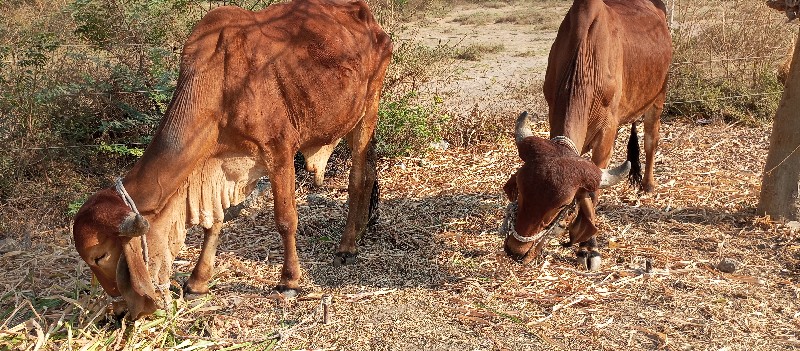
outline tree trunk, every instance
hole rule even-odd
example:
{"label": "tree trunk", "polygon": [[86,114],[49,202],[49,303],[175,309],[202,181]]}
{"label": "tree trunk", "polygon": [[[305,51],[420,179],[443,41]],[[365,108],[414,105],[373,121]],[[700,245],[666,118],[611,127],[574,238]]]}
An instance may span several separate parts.
{"label": "tree trunk", "polygon": [[785,87],[774,121],[770,142],[770,146],[762,181],[762,185],[758,207],[758,213],[768,215],[775,219],[796,220],[800,219],[800,199],[798,199],[800,175],[800,41],[796,40],[792,61]]}

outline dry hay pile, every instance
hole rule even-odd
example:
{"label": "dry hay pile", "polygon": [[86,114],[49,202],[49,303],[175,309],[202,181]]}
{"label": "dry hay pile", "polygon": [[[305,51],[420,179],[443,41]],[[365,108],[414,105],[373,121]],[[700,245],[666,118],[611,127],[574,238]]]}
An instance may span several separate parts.
{"label": "dry hay pile", "polygon": [[[270,293],[279,276],[282,248],[272,222],[269,200],[226,225],[210,298],[191,301],[176,300],[177,312],[129,325],[104,320],[105,296],[90,285],[88,270],[73,250],[68,229],[37,233],[29,246],[13,242],[0,249],[2,297],[0,311],[15,310],[0,326],[0,337],[14,336],[19,349],[31,349],[39,342],[51,349],[97,345],[138,349],[157,339],[153,346],[192,345],[213,349],[239,345],[248,349],[439,350],[466,349],[526,350],[555,349],[687,349],[770,350],[800,347],[800,236],[789,226],[753,216],[768,139],[766,129],[719,125],[699,126],[676,122],[665,125],[655,173],[661,185],[655,194],[640,196],[623,184],[603,194],[599,214],[604,262],[602,271],[590,274],[575,268],[572,251],[558,247],[559,238],[553,238],[544,258],[524,267],[506,259],[497,230],[506,202],[499,189],[519,163],[510,137],[498,145],[434,151],[423,158],[406,158],[381,161],[379,173],[382,190],[380,222],[361,242],[360,264],[335,269],[330,263],[345,221],[347,169],[340,164],[332,167],[334,175],[321,189],[311,189],[309,174],[298,176],[300,223],[298,246],[304,273],[301,299],[283,300]],[[200,233],[194,232],[176,265],[176,283],[184,281],[199,251]],[[330,324],[322,324],[321,295],[333,294]],[[716,267],[723,258],[738,262],[734,273],[722,273]],[[65,320],[75,328],[63,336]],[[543,121],[535,128],[544,134]],[[61,325],[61,336],[51,335]]]}

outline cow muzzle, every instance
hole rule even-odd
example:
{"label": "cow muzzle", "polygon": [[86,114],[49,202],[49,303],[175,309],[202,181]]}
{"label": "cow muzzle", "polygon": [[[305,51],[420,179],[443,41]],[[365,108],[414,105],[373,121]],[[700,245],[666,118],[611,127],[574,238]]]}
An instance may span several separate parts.
{"label": "cow muzzle", "polygon": [[[506,239],[504,245],[504,250],[509,257],[519,263],[525,264],[529,263],[539,255],[547,239],[556,236],[560,235],[566,231],[565,227],[561,225],[561,221],[569,214],[573,212],[575,208],[574,200],[570,205],[565,206],[561,209],[553,220],[544,228],[530,236],[522,236],[515,229],[518,210],[517,202],[512,202],[507,206],[505,216],[500,231],[506,235]],[[509,239],[512,238],[523,245],[529,245],[527,249],[524,253],[515,252],[509,245]]]}

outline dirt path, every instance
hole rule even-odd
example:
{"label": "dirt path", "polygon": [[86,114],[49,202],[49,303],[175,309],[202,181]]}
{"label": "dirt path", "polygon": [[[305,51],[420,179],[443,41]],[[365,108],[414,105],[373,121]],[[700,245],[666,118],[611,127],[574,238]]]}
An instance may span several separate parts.
{"label": "dirt path", "polygon": [[543,108],[542,104],[536,95],[541,95],[541,87],[547,64],[547,56],[558,26],[571,3],[567,1],[550,1],[537,3],[518,3],[508,4],[499,2],[491,6],[461,5],[444,14],[434,15],[409,23],[400,32],[401,43],[410,39],[432,47],[442,45],[454,47],[456,51],[472,49],[489,51],[480,54],[479,60],[457,59],[449,75],[425,85],[423,92],[443,97],[448,111],[459,116],[469,115],[473,110],[515,114],[524,109]]}

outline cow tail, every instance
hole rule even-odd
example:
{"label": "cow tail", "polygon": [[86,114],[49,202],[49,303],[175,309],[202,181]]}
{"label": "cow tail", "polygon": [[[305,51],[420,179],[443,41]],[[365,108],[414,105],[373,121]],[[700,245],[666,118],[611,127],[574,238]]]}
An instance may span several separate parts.
{"label": "cow tail", "polygon": [[379,218],[379,206],[380,192],[379,183],[377,177],[376,177],[371,193],[368,216],[369,216],[368,222],[368,226],[371,227],[375,226],[378,222]]}
{"label": "cow tail", "polygon": [[375,137],[374,133],[372,139],[369,144],[368,159],[369,167],[375,168],[375,180],[371,192],[368,210],[368,218],[367,227],[370,228],[378,224],[379,216],[380,188],[378,179],[376,163],[377,163],[377,154],[375,148]]}
{"label": "cow tail", "polygon": [[628,177],[630,185],[642,190],[642,175],[640,159],[640,151],[636,126],[635,122],[631,124],[631,134],[627,146],[627,160],[631,162],[631,167]]}

